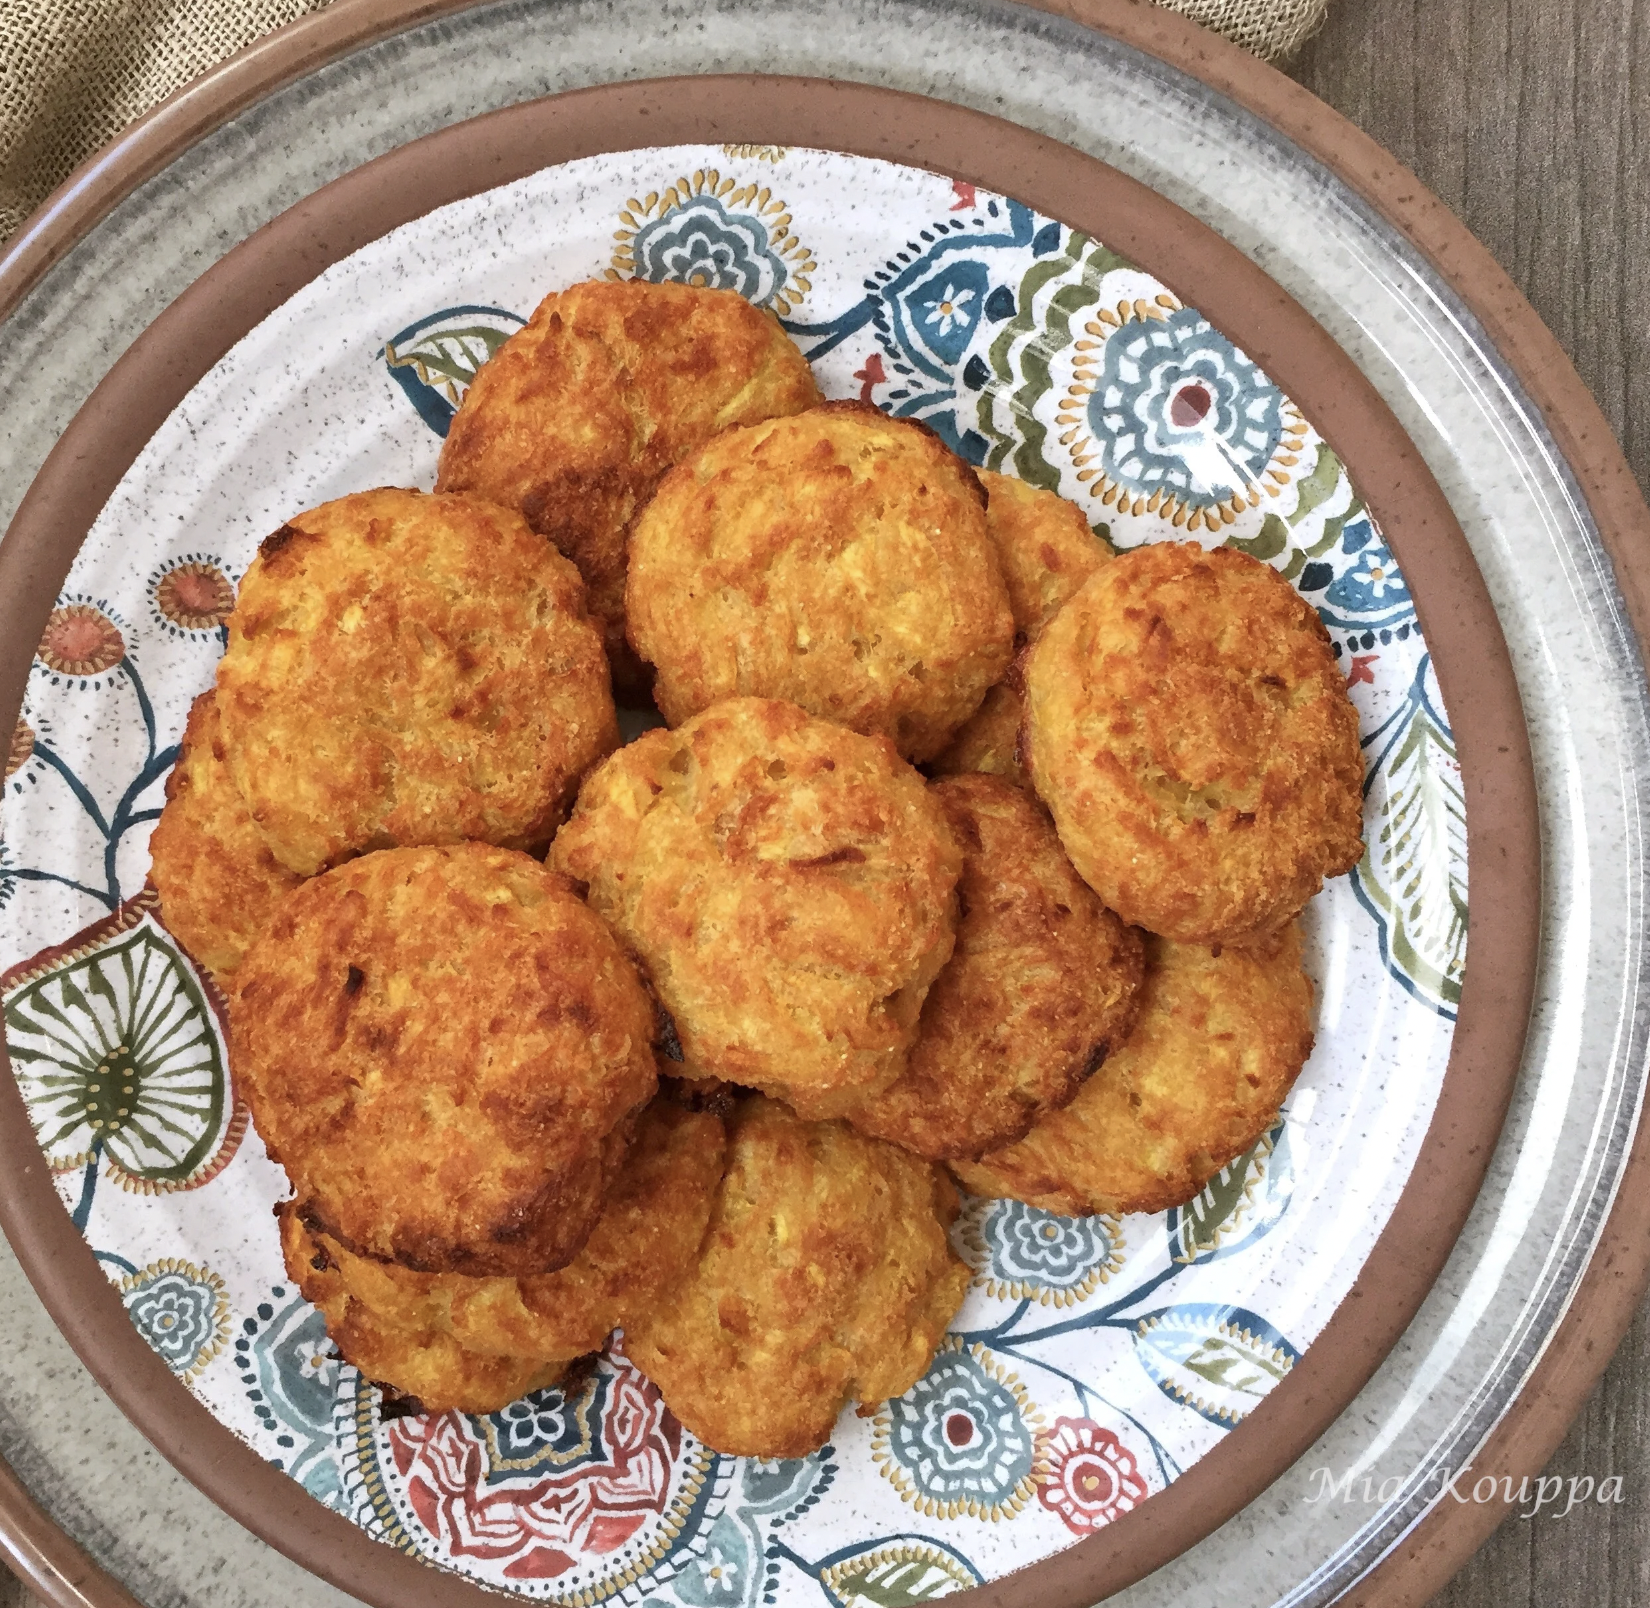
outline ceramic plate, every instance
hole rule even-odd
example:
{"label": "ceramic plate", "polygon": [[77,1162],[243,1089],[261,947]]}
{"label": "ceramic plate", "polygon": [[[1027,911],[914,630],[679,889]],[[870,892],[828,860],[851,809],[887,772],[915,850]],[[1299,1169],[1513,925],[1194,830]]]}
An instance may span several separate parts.
{"label": "ceramic plate", "polygon": [[[156,430],[95,521],[41,637],[8,763],[0,976],[8,1054],[61,1198],[143,1337],[219,1422],[370,1536],[488,1585],[531,1597],[711,1604],[801,1603],[978,1584],[1037,1562],[1147,1502],[1205,1456],[1285,1379],[1350,1290],[1406,1184],[1448,1066],[1466,959],[1468,819],[1454,737],[1408,585],[1363,494],[1308,417],[1223,330],[1104,240],[966,180],[831,151],[727,144],[652,148],[564,163],[412,220],[329,268],[239,341]],[[264,536],[302,508],[375,484],[433,485],[440,442],[473,374],[548,291],[588,278],[636,277],[730,288],[779,315],[830,397],[857,397],[929,425],[970,461],[1061,492],[1117,550],[1168,539],[1227,545],[1271,563],[1315,604],[1358,710],[1366,761],[1365,860],[1314,900],[1305,917],[1318,1043],[1280,1121],[1186,1207],[1155,1217],[1065,1219],[1012,1202],[966,1201],[954,1235],[975,1283],[932,1367],[906,1396],[840,1422],[828,1448],[793,1465],[727,1458],[697,1443],[616,1349],[576,1394],[546,1391],[488,1416],[385,1417],[376,1388],[333,1355],[320,1315],[288,1285],[270,1215],[286,1191],[234,1096],[218,999],[144,889],[147,838],[191,700],[211,682],[236,584]]]}
{"label": "ceramic plate", "polygon": [[[369,1598],[437,1601],[392,1557],[304,1495],[289,1474],[363,1526],[480,1579],[541,1596],[650,1591],[679,1600],[918,1600],[1056,1553],[1089,1561],[1038,1600],[1092,1600],[1104,1557],[1129,1559],[1112,1586],[1179,1551],[1261,1487],[1331,1421],[1414,1309],[1480,1176],[1521,1032],[1533,926],[1515,918],[1533,811],[1519,808],[1507,656],[1449,508],[1355,366],[1237,253],[1145,191],[1056,146],[928,101],[887,111],[834,85],[769,98],[702,81],[704,94],[663,85],[608,145],[653,144],[671,125],[726,130],[729,144],[651,150],[645,180],[598,154],[430,212],[518,160],[523,120],[384,168],[296,219],[254,294],[255,257],[181,302],[119,373],[126,413],[82,416],[77,478],[65,452],[32,497],[33,516],[84,495],[106,461],[125,473],[46,622],[7,806],[14,972],[5,986],[33,1023],[82,999],[81,1037],[159,986],[177,1036],[176,1094],[194,1104],[187,1146],[90,1144],[58,1113],[59,1194],[106,1257],[104,1295],[42,1266],[50,1224],[7,1201],[8,1226],[84,1356],[173,1458],[277,1543]],[[782,310],[831,391],[920,414],[973,456],[1066,490],[1123,546],[1164,534],[1240,541],[1284,570],[1326,614],[1359,704],[1372,765],[1370,860],[1318,904],[1312,930],[1322,1043],[1282,1125],[1185,1215],[1068,1227],[974,1207],[960,1242],[979,1274],[958,1338],[920,1388],[795,1470],[736,1465],[680,1441],[632,1506],[580,1529],[563,1501],[546,1536],[524,1538],[532,1493],[572,1444],[618,1457],[618,1432],[672,1435],[620,1360],[580,1399],[502,1421],[443,1419],[444,1445],[413,1445],[305,1335],[262,1220],[280,1182],[213,1083],[223,1061],[209,995],[141,902],[144,826],[189,696],[209,679],[225,593],[261,535],[295,506],[381,479],[428,483],[444,411],[487,348],[553,284],[589,273],[731,273]],[[1081,47],[1138,123],[1105,151],[1194,203],[1211,169],[1145,107],[1192,116],[1140,62],[1040,24],[1029,33],[997,18],[993,37],[1029,65],[1013,115],[1026,123],[1051,55]],[[1434,451],[1438,413],[1404,408],[1488,569],[1502,619],[1526,620],[1497,542],[1485,536],[1474,437]],[[1503,1289],[1504,1258],[1380,1431],[1390,1449],[1440,1393]],[[191,327],[200,345],[250,332],[182,403],[136,419],[188,364]],[[160,1336],[162,1391],[100,1313],[125,1308],[124,1334]],[[1271,265],[1300,295],[1294,213],[1276,214]],[[836,43],[791,42],[828,65],[874,46],[861,18]],[[1473,962],[1461,968],[1462,832],[1472,838]],[[1225,205],[1253,194],[1235,143],[1219,155]],[[1520,1222],[1542,1218],[1547,1172],[1529,1163]],[[1542,741],[1556,692],[1520,667]],[[1427,1462],[1406,1439],[1392,1507]],[[438,29],[404,47],[436,61],[452,42]],[[406,76],[402,44],[359,70]],[[1360,1269],[1382,1302],[1342,1302]],[[353,105],[345,82],[315,80],[312,95]],[[1366,265],[1356,254],[1318,264],[1324,280]],[[259,1485],[246,1441],[284,1472]],[[1330,239],[1303,188],[1299,225]],[[472,46],[504,11],[466,16]],[[1563,1098],[1616,1075],[1600,1060]],[[1443,384],[1406,350],[1410,384]],[[1341,327],[1340,340],[1379,378],[1381,366]],[[1555,623],[1570,604],[1549,585],[1541,604]],[[532,249],[511,232],[542,207]],[[21,325],[20,361],[50,321]],[[920,148],[915,169],[873,159]],[[1135,409],[1136,440],[1107,422]]]}

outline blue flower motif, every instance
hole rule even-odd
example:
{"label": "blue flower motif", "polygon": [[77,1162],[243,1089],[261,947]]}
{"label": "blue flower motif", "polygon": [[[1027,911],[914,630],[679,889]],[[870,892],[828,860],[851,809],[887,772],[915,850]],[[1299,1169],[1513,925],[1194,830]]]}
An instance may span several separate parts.
{"label": "blue flower motif", "polygon": [[743,1608],[760,1600],[762,1582],[759,1551],[760,1537],[753,1524],[742,1523],[730,1513],[722,1513],[712,1526],[703,1553],[694,1561],[685,1565],[673,1583],[676,1595],[687,1608]]}
{"label": "blue flower motif", "polygon": [[122,1300],[137,1330],[175,1373],[184,1380],[193,1377],[221,1348],[227,1336],[228,1303],[221,1279],[191,1264],[170,1259],[154,1264],[122,1282]]}
{"label": "blue flower motif", "polygon": [[1414,620],[1413,599],[1391,552],[1367,515],[1349,522],[1341,534],[1340,550],[1352,561],[1328,585],[1319,611],[1328,626],[1341,630],[1392,629]]}
{"label": "blue flower motif", "polygon": [[235,1344],[235,1360],[253,1412],[280,1451],[274,1461],[324,1504],[341,1509],[344,1505],[341,1469],[334,1434],[334,1412],[340,1394],[355,1377],[353,1370],[346,1371],[326,1331],[323,1315],[299,1296],[278,1285],[245,1321]]}
{"label": "blue flower motif", "polygon": [[1379,614],[1410,601],[1409,591],[1388,547],[1374,532],[1366,518],[1352,527],[1363,538],[1354,545],[1347,542],[1343,533],[1343,549],[1356,554],[1353,564],[1331,584],[1326,593],[1326,601],[1341,611],[1351,614]]}
{"label": "blue flower motif", "polygon": [[708,194],[697,195],[642,226],[630,245],[636,277],[655,282],[674,282],[735,291],[758,305],[768,305],[784,290],[790,273],[785,262],[771,247],[769,229],[758,217],[744,212],[731,212],[718,197]]}
{"label": "blue flower motif", "polygon": [[942,261],[936,273],[906,291],[904,297],[909,328],[930,356],[948,368],[958,364],[981,318],[991,288],[989,274],[984,262],[968,259]]}
{"label": "blue flower motif", "polygon": [[1148,495],[1159,490],[1192,507],[1215,507],[1256,482],[1276,454],[1285,433],[1284,396],[1250,360],[1191,307],[1179,307],[1160,318],[1129,319],[1108,337],[1087,408],[1087,421],[1108,478],[1131,491]]}
{"label": "blue flower motif", "polygon": [[1122,1265],[1122,1226],[1115,1217],[1065,1218],[1013,1200],[982,1200],[969,1203],[959,1229],[966,1256],[990,1295],[1004,1299],[1034,1299],[1044,1305],[1071,1306],[1089,1295]]}
{"label": "blue flower motif", "polygon": [[533,1469],[561,1469],[605,1456],[601,1417],[609,1394],[610,1376],[603,1371],[590,1376],[572,1396],[557,1387],[548,1387],[516,1401],[489,1415],[473,1417],[473,1425],[488,1449],[484,1481],[494,1484]]}
{"label": "blue flower motif", "polygon": [[983,1347],[965,1351],[952,1342],[938,1353],[926,1374],[901,1398],[887,1402],[877,1415],[872,1454],[903,1498],[929,1516],[954,1517],[962,1513],[999,1520],[1018,1513],[1035,1488],[1040,1470],[1034,1410],[1015,1376],[993,1365]]}

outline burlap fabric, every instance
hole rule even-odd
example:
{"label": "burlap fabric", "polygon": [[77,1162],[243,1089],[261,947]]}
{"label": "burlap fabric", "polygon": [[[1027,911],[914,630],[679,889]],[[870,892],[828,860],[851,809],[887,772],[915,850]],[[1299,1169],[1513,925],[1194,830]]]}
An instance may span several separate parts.
{"label": "burlap fabric", "polygon": [[[0,0],[0,246],[14,234],[28,215],[80,164],[166,96],[263,34],[325,4],[328,0]],[[1269,60],[1280,60],[1296,49],[1320,22],[1329,0],[1163,0],[1171,7]]]}

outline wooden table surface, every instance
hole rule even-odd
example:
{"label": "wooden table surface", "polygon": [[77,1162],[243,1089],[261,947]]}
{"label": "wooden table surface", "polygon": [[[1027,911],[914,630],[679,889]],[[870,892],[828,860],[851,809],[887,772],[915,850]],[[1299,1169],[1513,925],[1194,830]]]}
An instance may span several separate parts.
{"label": "wooden table surface", "polygon": [[[1642,485],[1650,493],[1650,0],[1333,0],[1329,22],[1290,68],[1292,75],[1407,163],[1489,248],[1554,332],[1605,411]],[[1506,1521],[1433,1602],[1432,1608],[1650,1608],[1650,1305],[1648,1301],[1549,1470],[1563,1476],[1624,1477],[1623,1504]],[[32,1608],[34,1599],[0,1570],[0,1608]]]}
{"label": "wooden table surface", "polygon": [[[1406,163],[1490,249],[1559,340],[1602,407],[1642,486],[1650,493],[1650,0],[1332,0],[1331,18],[1291,68],[1292,75]],[[1624,1477],[1623,1504],[1506,1521],[1434,1601],[1434,1608],[1650,1608],[1650,1306],[1647,1301],[1580,1418],[1549,1466],[1552,1474]]]}

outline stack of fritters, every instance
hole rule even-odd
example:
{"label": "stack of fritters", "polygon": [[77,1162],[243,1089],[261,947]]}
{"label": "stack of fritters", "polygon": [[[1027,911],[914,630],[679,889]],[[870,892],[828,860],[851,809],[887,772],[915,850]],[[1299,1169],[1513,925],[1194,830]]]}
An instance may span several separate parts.
{"label": "stack of fritters", "polygon": [[574,568],[512,513],[469,498],[379,489],[349,496],[295,516],[263,543],[241,586],[216,684],[193,708],[152,845],[153,876],[169,926],[221,981],[227,980],[286,892],[330,865],[369,849],[472,840],[542,850],[584,773],[618,744],[616,716],[599,633],[585,613],[582,585]]}
{"label": "stack of fritters", "polygon": [[295,1201],[281,1208],[282,1247],[289,1274],[325,1314],[333,1340],[356,1366],[429,1410],[493,1411],[510,1400],[556,1381],[572,1361],[601,1349],[614,1328],[635,1320],[671,1289],[698,1255],[723,1172],[725,1129],[717,1114],[690,1111],[663,1091],[639,1117],[634,1147],[581,1253],[557,1272],[511,1278],[423,1272],[348,1251],[335,1238],[307,1227]]}
{"label": "stack of fritters", "polygon": [[625,586],[630,525],[667,470],[718,432],[811,408],[822,400],[809,366],[771,312],[760,310],[733,293],[680,284],[587,282],[550,295],[479,372],[450,428],[441,457],[438,490],[470,492],[517,511],[577,566],[587,585],[592,612],[602,625],[617,687],[631,698],[645,694],[647,678],[625,637]]}
{"label": "stack of fritters", "polygon": [[[193,709],[153,851],[165,919],[228,993],[236,1083],[295,1191],[280,1213],[283,1256],[346,1358],[417,1406],[483,1412],[554,1381],[615,1331],[682,1421],[719,1451],[791,1458],[822,1443],[842,1406],[905,1392],[926,1369],[968,1282],[946,1234],[957,1204],[942,1161],[970,1188],[1065,1212],[1152,1210],[1186,1200],[1270,1124],[1312,1044],[1297,911],[1358,853],[1361,766],[1355,719],[1315,615],[1276,573],[1239,554],[1171,543],[1114,557],[1069,502],[964,463],[923,427],[819,396],[806,364],[774,320],[730,293],[631,282],[576,286],[552,296],[476,377],[443,450],[439,493],[367,491],[297,516],[267,541],[243,583],[216,686]],[[652,683],[669,726],[618,749],[609,667],[627,693]]]}

